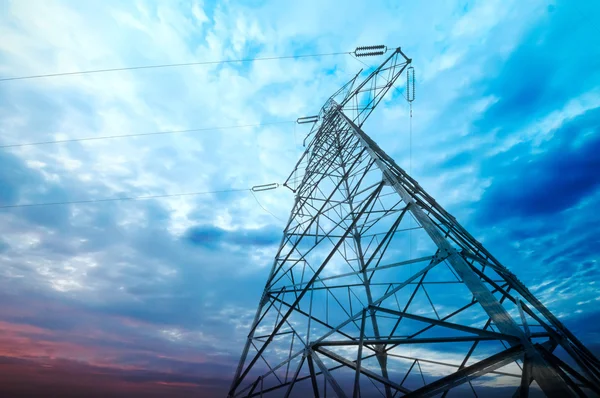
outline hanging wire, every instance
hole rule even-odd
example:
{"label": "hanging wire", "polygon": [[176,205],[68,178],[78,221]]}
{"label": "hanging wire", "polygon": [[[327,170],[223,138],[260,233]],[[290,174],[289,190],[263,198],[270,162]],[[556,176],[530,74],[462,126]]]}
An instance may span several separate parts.
{"label": "hanging wire", "polygon": [[367,69],[371,67],[366,63],[364,62],[355,55],[352,53],[350,53],[350,56],[354,59],[359,62],[367,68]]}
{"label": "hanging wire", "polygon": [[[297,133],[297,123],[295,123],[294,126],[294,155],[298,158],[300,158],[300,154],[298,152]],[[294,188],[296,188],[297,183],[298,171],[298,167],[294,167]]]}
{"label": "hanging wire", "polygon": [[257,204],[266,212],[278,220],[282,222],[284,222],[285,221],[278,217],[263,206],[258,199],[255,194],[254,191],[250,190],[250,192],[254,198]]}
{"label": "hanging wire", "polygon": [[251,58],[227,60],[201,61],[197,62],[151,65],[101,69],[82,71],[63,72],[46,74],[12,77],[4,78],[0,78],[0,82],[7,81],[45,78],[63,76],[67,76],[89,74],[113,72],[129,70],[151,69],[203,65],[210,65],[234,63],[241,63],[285,59],[298,59],[302,58],[326,56],[344,55],[352,52],[344,52],[321,53],[313,54],[294,55],[282,56],[260,57]]}
{"label": "hanging wire", "polygon": [[[413,117],[412,106],[415,96],[414,66],[413,68],[412,64],[407,70],[407,78],[406,99],[408,104],[409,110],[409,169],[408,174],[412,177],[412,119]],[[412,254],[412,250],[413,218],[411,213],[411,217],[409,217],[409,259],[413,258]],[[409,271],[411,275],[413,274],[412,263],[409,266]],[[412,348],[409,344],[409,354],[412,358]],[[412,97],[411,94],[411,80],[412,82]]]}
{"label": "hanging wire", "polygon": [[295,123],[295,121],[279,121],[277,122],[268,122],[255,124],[237,125],[214,127],[209,127],[190,129],[153,132],[145,133],[139,133],[118,135],[94,137],[74,138],[70,139],[46,141],[27,143],[23,143],[0,145],[0,148],[7,148],[42,145],[76,142],[98,140],[122,138],[144,136],[187,133],[206,131],[233,129],[268,126],[269,125],[273,125]]}
{"label": "hanging wire", "polygon": [[[412,101],[408,101],[409,113],[409,161],[408,174],[412,177]],[[409,231],[409,259],[412,259],[412,217],[409,217],[409,228],[411,228]],[[412,274],[412,268],[411,272]],[[412,263],[411,266],[412,267]]]}
{"label": "hanging wire", "polygon": [[73,201],[53,202],[26,204],[4,205],[0,206],[0,209],[30,207],[53,206],[58,205],[81,204],[86,204],[104,202],[110,202],[132,200],[139,200],[161,198],[188,196],[193,196],[209,194],[232,192],[249,191],[250,189],[246,188],[244,189],[233,189],[210,191],[199,192],[181,193],[157,195],[135,196],[115,198],[97,199]]}
{"label": "hanging wire", "polygon": [[[112,198],[73,201],[51,202],[25,204],[1,205],[0,209],[32,207],[53,206],[59,205],[82,204],[87,204],[105,202],[112,202],[134,200],[139,200],[163,198],[204,195],[211,194],[250,191],[254,197],[254,192],[258,192],[275,189],[281,186],[277,183],[273,183],[271,184],[258,185],[250,188],[230,189],[209,191],[182,193],[151,195],[135,196]],[[263,208],[267,212],[269,211]]]}

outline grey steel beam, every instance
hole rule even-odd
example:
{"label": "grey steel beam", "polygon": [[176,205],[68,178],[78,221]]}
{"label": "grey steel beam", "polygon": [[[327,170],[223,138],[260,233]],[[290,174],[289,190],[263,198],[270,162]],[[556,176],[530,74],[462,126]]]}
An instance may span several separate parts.
{"label": "grey steel beam", "polygon": [[365,326],[366,314],[366,310],[363,310],[361,321],[361,326],[359,342],[356,363],[356,368],[354,384],[353,398],[360,398],[360,373],[362,357],[362,351],[364,343]]}
{"label": "grey steel beam", "polygon": [[515,345],[508,349],[497,354],[491,356],[470,366],[463,368],[452,374],[430,383],[423,387],[413,391],[405,396],[407,398],[417,397],[422,398],[432,397],[458,385],[463,384],[486,373],[504,366],[523,354],[523,347],[519,345]]}
{"label": "grey steel beam", "polygon": [[[240,374],[234,383],[233,390],[238,386],[247,374],[252,366],[262,354],[273,337],[272,335],[258,351],[247,367],[245,371]],[[273,334],[277,333],[279,329],[285,322],[285,321],[294,310],[300,300],[306,293],[309,289],[307,287],[300,293],[298,297],[291,306],[291,307],[285,314],[281,320],[274,329]],[[311,279],[311,285],[315,281],[320,273],[328,263],[339,246],[344,241],[341,238],[335,247],[320,266],[319,269]],[[371,197],[363,207],[363,213],[375,196],[376,195],[371,195]],[[344,235],[347,236],[350,232],[350,227]],[[356,222],[356,218],[352,223],[351,228]],[[383,186],[381,183],[380,188],[376,192]]]}
{"label": "grey steel beam", "polygon": [[[289,397],[296,382],[301,369],[306,357],[307,356],[303,355],[300,360],[299,364],[295,373],[292,380],[291,380],[288,388],[285,393],[284,398],[289,398]],[[287,376],[286,378],[286,383],[287,381]]]}
{"label": "grey steel beam", "polygon": [[[404,359],[413,360],[418,360],[419,362],[435,364],[450,367],[457,368],[461,368],[460,365],[444,362],[427,359],[423,358],[419,358],[391,353],[387,352],[389,356]],[[491,371],[490,374],[506,376],[518,378],[521,378],[521,375],[517,374],[497,371]]]}
{"label": "grey steel beam", "polygon": [[405,393],[412,391],[404,387],[391,381],[387,377],[381,376],[361,366],[354,362],[350,361],[343,357],[333,352],[326,349],[321,346],[315,347],[315,350],[324,355],[354,370],[363,374],[372,379],[384,384],[384,385]]}
{"label": "grey steel beam", "polygon": [[[378,267],[369,269],[370,272],[374,272],[397,267],[409,265],[431,260],[434,256],[425,256],[419,258],[398,262],[393,263]],[[338,279],[340,278],[362,274],[362,271],[355,271],[332,276],[328,277],[319,278],[318,282],[323,282],[329,280]],[[302,287],[308,283],[298,283],[293,285],[286,285],[285,287],[287,291],[292,291],[291,288]]]}
{"label": "grey steel beam", "polygon": [[[369,339],[364,339],[363,344],[367,346],[373,345],[390,344],[398,345],[415,344],[454,343],[480,341],[498,341],[503,339],[496,336],[455,336],[453,337],[438,337],[416,338],[391,338]],[[325,341],[313,342],[312,345],[316,347],[327,346],[354,346],[359,345],[359,340],[323,340]],[[544,336],[548,336],[545,333]]]}
{"label": "grey steel beam", "polygon": [[440,320],[429,318],[422,316],[394,310],[377,306],[371,306],[374,310],[387,313],[414,320],[434,325],[456,330],[481,336],[486,336],[494,339],[511,341],[509,340],[520,341],[516,336],[508,335],[502,333],[498,333],[471,327]]}
{"label": "grey steel beam", "polygon": [[[409,209],[417,221],[424,229],[438,247],[441,252],[449,254],[447,260],[452,266],[484,310],[503,334],[510,335],[517,337],[532,357],[533,367],[532,372],[536,381],[547,395],[560,394],[564,397],[572,397],[573,393],[568,386],[553,367],[549,366],[529,341],[506,310],[490,292],[478,276],[474,273],[469,265],[448,242],[432,221],[419,206],[413,205]],[[372,140],[365,139],[366,134],[342,113],[339,112],[345,119],[356,135],[363,143],[382,171],[388,181],[407,204],[415,204],[414,198],[406,189],[400,180],[382,159],[379,147],[374,148],[371,144]]]}
{"label": "grey steel beam", "polygon": [[311,383],[313,391],[313,395],[315,398],[319,398],[319,392],[318,385],[314,368],[314,362],[313,364],[312,354],[307,349],[307,354],[306,354],[308,358],[307,362],[308,362],[311,381]]}
{"label": "grey steel beam", "polygon": [[[519,394],[526,394],[531,380],[536,380],[546,395],[569,396],[600,392],[600,362],[527,289],[510,271],[499,262],[363,131],[359,128],[411,61],[397,48],[364,82],[358,83],[356,77],[329,99],[320,111],[309,135],[311,142],[284,185],[293,190],[296,198],[231,385],[229,396],[258,396],[270,391],[280,391],[288,396],[299,381],[311,380],[313,395],[319,396],[320,374],[339,396],[346,394],[332,371],[341,368],[354,369],[354,398],[360,395],[360,374],[364,375],[383,394],[390,398],[394,385],[387,373],[387,357],[395,355],[391,350],[402,345],[473,342],[454,374],[433,382],[424,374],[421,364],[427,358],[414,358],[411,368],[404,376],[401,387],[413,368],[418,368],[425,386],[409,395],[441,393],[443,398],[451,388],[466,382],[476,395],[471,379],[484,374],[508,374],[495,370],[524,355]],[[435,267],[443,261],[458,282],[467,287],[473,297],[464,297],[471,302],[443,316],[433,289],[451,281],[438,280]],[[436,255],[397,262],[393,257],[399,248],[392,243],[400,242],[413,229],[418,229],[436,248]],[[485,340],[507,342],[514,347],[466,367],[479,341]],[[459,314],[466,314],[472,306],[481,306],[488,319],[482,328],[454,324],[451,318]],[[416,315],[417,293],[422,291],[437,316],[431,317]],[[550,353],[559,343],[579,368],[572,368]],[[545,329],[545,333],[531,333],[526,313]],[[407,213],[418,222],[414,228],[401,228],[402,217]],[[380,374],[364,368],[365,360],[374,358],[379,362]],[[507,298],[516,304],[519,315],[513,316],[502,305]],[[325,355],[340,365],[327,368],[315,352]],[[425,327],[407,321],[396,335],[403,318],[426,323]],[[313,306],[313,298],[324,297],[325,307]],[[429,261],[416,271],[402,266]],[[244,380],[251,370],[262,375],[250,381]],[[375,275],[386,276],[384,284],[372,279]],[[550,338],[543,344],[534,344],[531,339]],[[344,348],[358,347],[356,358]],[[304,361],[310,374],[300,377]],[[439,333],[420,337],[433,328]],[[338,352],[329,351],[328,346],[342,347]],[[373,328],[364,327],[368,315]],[[329,303],[332,297],[335,313],[331,313]],[[256,351],[251,359],[248,352],[253,346]],[[365,348],[374,353],[363,357]],[[290,379],[291,366],[298,363]],[[415,284],[415,289],[408,292],[407,286]],[[338,295],[342,288],[349,296]],[[377,275],[381,270],[395,271]],[[326,274],[328,266],[334,275]],[[409,293],[408,301],[401,293]]]}
{"label": "grey steel beam", "polygon": [[547,349],[543,346],[540,347],[544,351],[543,355],[548,357],[550,361],[570,375],[576,380],[584,387],[589,389],[593,391],[600,396],[600,387],[596,385],[582,375],[576,370],[568,364],[553,354]]}
{"label": "grey steel beam", "polygon": [[346,398],[346,395],[343,390],[338,383],[335,378],[334,379],[328,369],[321,360],[315,353],[312,349],[311,351],[311,355],[314,361],[320,369],[327,381],[332,387],[338,398]]}
{"label": "grey steel beam", "polygon": [[[390,297],[396,292],[400,290],[419,277],[425,273],[432,269],[442,261],[443,261],[443,258],[433,258],[429,265],[417,272],[383,296],[372,304],[376,305],[382,302],[386,299]],[[322,341],[334,333],[338,332],[342,328],[353,321],[360,316],[362,310],[353,315],[343,322],[339,324],[331,330],[323,335],[319,339],[314,342],[315,343]]]}

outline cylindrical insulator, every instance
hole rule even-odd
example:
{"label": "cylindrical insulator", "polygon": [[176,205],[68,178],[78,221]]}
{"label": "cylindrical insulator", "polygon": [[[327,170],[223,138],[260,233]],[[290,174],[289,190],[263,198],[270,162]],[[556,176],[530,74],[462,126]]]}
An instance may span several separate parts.
{"label": "cylindrical insulator", "polygon": [[374,51],[374,52],[356,53],[355,56],[357,57],[374,56],[378,55],[382,55],[385,53],[382,51]]}
{"label": "cylindrical insulator", "polygon": [[407,70],[407,85],[406,89],[407,101],[411,102],[414,101],[415,97],[415,78],[414,67],[410,66]]}
{"label": "cylindrical insulator", "polygon": [[254,186],[250,190],[254,192],[258,192],[275,189],[279,187],[279,184],[277,183],[269,183],[271,184],[267,184]]}
{"label": "cylindrical insulator", "polygon": [[357,46],[354,52],[355,54],[360,51],[379,50],[383,50],[387,47],[384,45],[375,45],[371,46]]}
{"label": "cylindrical insulator", "polygon": [[316,115],[315,116],[301,117],[297,119],[297,123],[300,124],[313,123],[318,122],[320,116]]}

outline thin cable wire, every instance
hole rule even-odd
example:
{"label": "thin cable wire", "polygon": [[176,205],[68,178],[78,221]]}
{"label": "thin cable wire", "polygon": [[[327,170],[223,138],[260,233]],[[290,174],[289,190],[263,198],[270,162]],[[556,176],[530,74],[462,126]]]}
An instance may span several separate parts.
{"label": "thin cable wire", "polygon": [[140,200],[162,198],[203,195],[208,194],[249,191],[252,195],[260,207],[266,212],[280,221],[283,221],[264,207],[262,205],[251,188],[245,188],[243,189],[233,189],[209,191],[185,193],[181,193],[157,195],[152,195],[129,197],[116,198],[98,199],[74,201],[52,202],[29,204],[5,205],[0,206],[0,209],[30,207],[53,206],[58,205],[81,204],[86,204],[102,202],[110,202],[132,200]]}
{"label": "thin cable wire", "polygon": [[[298,160],[300,158],[300,154],[298,152],[297,136],[296,131],[297,127],[297,123],[294,123],[294,154]],[[294,167],[294,189],[296,188],[298,171],[298,167]]]}
{"label": "thin cable wire", "polygon": [[263,206],[258,199],[252,190],[250,190],[250,191],[256,202],[263,210],[278,220],[282,222],[284,222],[285,221],[281,219],[274,214],[272,213]]}
{"label": "thin cable wire", "polygon": [[[409,164],[408,173],[412,178],[412,102],[408,102],[409,106]],[[412,259],[412,228],[409,232],[409,259]],[[412,216],[409,220],[409,227],[412,227]],[[412,263],[411,266],[411,273],[412,271]]]}
{"label": "thin cable wire", "polygon": [[32,79],[65,76],[112,72],[131,70],[150,69],[203,65],[210,65],[234,63],[241,63],[285,59],[295,59],[313,57],[330,56],[347,54],[351,52],[334,52],[332,53],[306,54],[302,55],[276,56],[239,59],[229,60],[205,61],[154,65],[139,66],[116,68],[99,69],[93,70],[55,73],[4,78],[0,78],[0,81],[8,81]]}
{"label": "thin cable wire", "polygon": [[161,198],[188,196],[193,196],[209,194],[233,192],[250,191],[252,190],[248,188],[242,189],[233,189],[199,192],[183,193],[167,194],[157,195],[137,196],[116,198],[98,199],[85,200],[75,201],[53,202],[26,204],[6,205],[0,206],[0,209],[28,207],[51,206],[58,205],[81,204],[85,204],[103,202],[109,202],[131,200],[137,200]]}
{"label": "thin cable wire", "polygon": [[372,66],[370,66],[364,62],[354,55],[355,54],[350,53],[349,55],[354,59],[359,62],[367,68],[367,69],[371,67]]}
{"label": "thin cable wire", "polygon": [[412,102],[409,102],[409,174],[412,178],[412,167],[413,137],[413,131],[412,125],[413,113],[413,109]]}
{"label": "thin cable wire", "polygon": [[7,148],[53,144],[86,141],[97,140],[121,138],[141,136],[159,135],[166,134],[190,133],[193,132],[208,131],[243,128],[256,127],[281,124],[295,123],[295,121],[281,121],[277,122],[269,122],[256,124],[238,125],[215,127],[210,127],[193,129],[179,130],[165,131],[145,133],[140,133],[108,136],[78,138],[59,140],[27,143],[0,145],[0,148]]}
{"label": "thin cable wire", "polygon": [[[407,101],[409,105],[409,174],[412,178],[412,115],[413,117],[412,108],[412,101]],[[413,229],[412,231],[413,220],[412,213],[409,219],[409,228],[411,228],[409,231],[409,259],[412,259],[412,237]],[[409,271],[412,276],[412,262],[409,266]],[[412,347],[409,347],[409,355],[412,356]],[[407,91],[407,96],[410,95]],[[408,86],[406,90],[408,91]]]}

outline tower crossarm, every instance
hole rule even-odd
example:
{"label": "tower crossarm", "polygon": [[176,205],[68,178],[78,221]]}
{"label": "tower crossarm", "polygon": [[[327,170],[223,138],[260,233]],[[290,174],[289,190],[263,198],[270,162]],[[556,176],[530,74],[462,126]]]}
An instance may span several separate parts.
{"label": "tower crossarm", "polygon": [[300,185],[317,137],[321,132],[332,129],[331,122],[332,118],[327,116],[339,108],[359,127],[363,125],[368,118],[412,61],[403,52],[399,46],[376,68],[361,82],[357,83],[361,70],[328,99],[322,107],[316,119],[320,121],[314,124],[311,130],[304,140],[311,139],[310,143],[300,158],[284,185],[293,190]]}
{"label": "tower crossarm", "polygon": [[361,127],[369,116],[391,88],[412,60],[403,53],[399,46],[392,53],[381,65],[371,72],[367,78],[356,86],[356,78],[352,79],[345,87],[345,89],[337,92],[328,100],[323,108],[326,112],[337,103],[341,109],[357,126]]}

